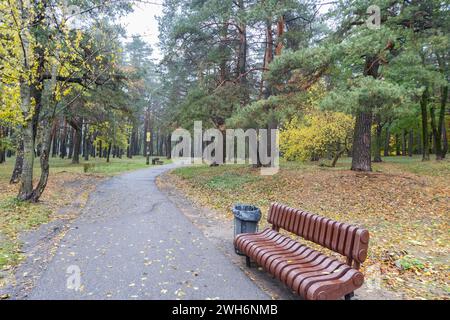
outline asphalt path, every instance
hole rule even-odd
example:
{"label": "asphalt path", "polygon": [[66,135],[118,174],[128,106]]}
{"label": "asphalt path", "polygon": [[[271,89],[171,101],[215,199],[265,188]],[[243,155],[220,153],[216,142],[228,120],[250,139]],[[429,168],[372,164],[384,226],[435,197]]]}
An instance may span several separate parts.
{"label": "asphalt path", "polygon": [[156,177],[175,165],[171,164],[132,172],[114,177],[100,184],[92,194],[79,218],[75,220],[61,241],[53,258],[29,295],[28,299],[269,299],[270,297],[262,290],[203,235],[163,193],[159,191],[155,183]]}

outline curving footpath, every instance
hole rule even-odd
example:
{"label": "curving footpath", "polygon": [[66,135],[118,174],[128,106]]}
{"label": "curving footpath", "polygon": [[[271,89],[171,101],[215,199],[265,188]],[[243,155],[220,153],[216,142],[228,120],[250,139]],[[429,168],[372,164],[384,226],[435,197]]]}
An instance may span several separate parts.
{"label": "curving footpath", "polygon": [[54,257],[28,297],[30,299],[269,299],[270,297],[265,293],[209,241],[157,187],[155,183],[156,177],[175,166],[171,164],[132,172],[112,178],[100,184],[97,189],[91,196],[82,214],[73,224],[60,243]]}

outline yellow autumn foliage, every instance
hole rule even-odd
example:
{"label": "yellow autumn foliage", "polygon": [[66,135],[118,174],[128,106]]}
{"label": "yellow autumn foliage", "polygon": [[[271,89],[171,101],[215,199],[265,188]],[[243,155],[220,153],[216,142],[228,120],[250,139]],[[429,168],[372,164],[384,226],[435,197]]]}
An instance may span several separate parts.
{"label": "yellow autumn foliage", "polygon": [[344,148],[349,148],[351,141],[352,133],[354,125],[354,119],[346,113],[325,111],[327,112],[315,111],[306,115],[301,119],[295,117],[289,122],[285,126],[280,132],[280,149],[285,159],[305,161],[314,158],[319,158],[328,155],[333,155]]}

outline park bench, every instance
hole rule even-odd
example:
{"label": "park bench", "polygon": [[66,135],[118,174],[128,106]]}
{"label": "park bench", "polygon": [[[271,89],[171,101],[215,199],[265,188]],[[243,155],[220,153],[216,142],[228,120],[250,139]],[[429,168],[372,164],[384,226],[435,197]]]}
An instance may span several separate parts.
{"label": "park bench", "polygon": [[[359,271],[360,265],[367,257],[369,234],[367,230],[344,223],[338,222],[321,216],[285,206],[274,202],[270,207],[267,220],[273,226],[257,233],[243,233],[236,236],[234,242],[236,248],[246,256],[247,267],[251,266],[252,260],[303,298],[310,300],[338,299],[343,297],[347,300],[354,296],[353,292],[363,285],[364,275]],[[281,228],[300,237],[336,252],[346,257],[346,263],[342,262],[335,258],[319,252],[309,247],[305,244],[280,233]]]}
{"label": "park bench", "polygon": [[161,165],[165,163],[159,159],[161,158],[153,158],[152,161],[152,165]]}

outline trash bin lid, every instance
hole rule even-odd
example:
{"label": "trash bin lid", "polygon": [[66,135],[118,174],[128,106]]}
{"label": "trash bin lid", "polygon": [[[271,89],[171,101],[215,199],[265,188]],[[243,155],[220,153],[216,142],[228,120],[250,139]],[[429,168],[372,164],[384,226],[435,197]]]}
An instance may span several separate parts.
{"label": "trash bin lid", "polygon": [[237,204],[233,206],[232,211],[235,217],[241,220],[246,221],[250,221],[257,222],[260,220],[261,216],[261,212],[259,208],[255,206],[251,205],[239,204]]}

